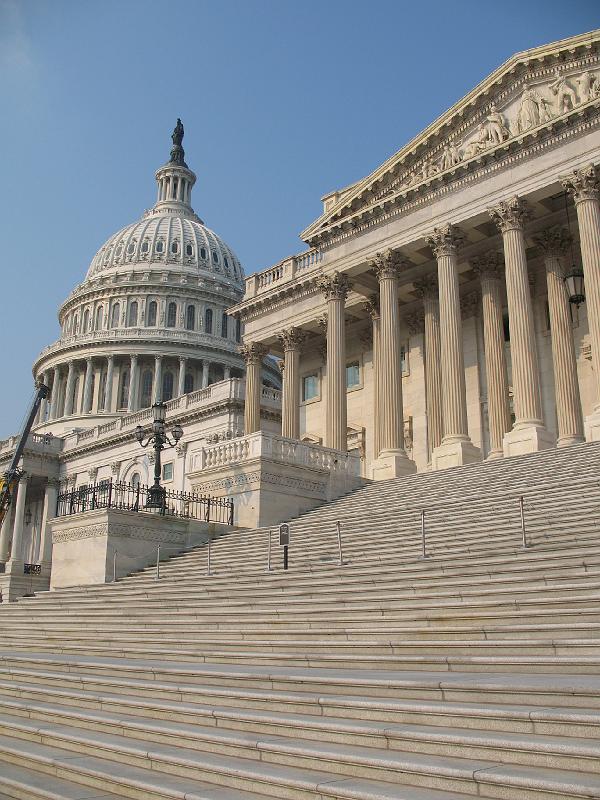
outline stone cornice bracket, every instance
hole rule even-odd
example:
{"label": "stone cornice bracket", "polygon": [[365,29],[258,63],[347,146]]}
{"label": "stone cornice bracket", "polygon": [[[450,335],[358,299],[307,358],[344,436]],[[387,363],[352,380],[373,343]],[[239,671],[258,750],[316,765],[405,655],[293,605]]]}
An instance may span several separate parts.
{"label": "stone cornice bracket", "polygon": [[371,318],[373,320],[379,319],[380,317],[379,299],[375,294],[369,299],[363,303],[363,308],[365,311]]}
{"label": "stone cornice bracket", "polygon": [[589,164],[588,166],[575,170],[571,173],[560,178],[562,185],[573,197],[575,204],[587,200],[598,200],[600,193],[600,186],[598,176],[598,170],[594,164]]}
{"label": "stone cornice bracket", "polygon": [[425,237],[425,242],[432,250],[436,258],[447,256],[455,255],[459,247],[464,242],[464,235],[460,229],[449,223],[434,228],[432,233]]}
{"label": "stone cornice bracket", "polygon": [[351,284],[346,274],[335,271],[331,276],[320,276],[316,281],[316,285],[324,295],[327,301],[334,299],[345,301],[351,288]]}
{"label": "stone cornice bracket", "polygon": [[91,483],[93,483],[96,481],[98,473],[98,469],[99,468],[95,467],[94,468],[90,468],[88,471],[88,477]]}
{"label": "stone cornice bracket", "polygon": [[295,327],[290,328],[282,331],[277,337],[282,346],[284,351],[294,351],[296,350],[301,351],[306,339],[306,334],[302,329]]}
{"label": "stone cornice bracket", "polygon": [[399,278],[402,267],[406,264],[405,260],[399,252],[390,249],[382,253],[377,253],[373,259],[369,260],[368,264],[375,274],[378,280],[381,281],[387,278]]}
{"label": "stone cornice bracket", "polygon": [[545,256],[553,256],[558,257],[564,255],[568,250],[572,242],[572,236],[565,228],[558,226],[542,231],[533,237],[534,242],[541,250]]}
{"label": "stone cornice bracket", "polygon": [[439,290],[437,278],[433,272],[413,281],[414,294],[421,299],[426,300],[432,299],[437,300],[439,295]]}
{"label": "stone cornice bracket", "polygon": [[496,225],[502,234],[510,230],[523,230],[524,226],[530,215],[530,211],[525,201],[515,195],[507,200],[499,202],[496,206],[489,208],[488,212],[492,220]]}
{"label": "stone cornice bracket", "polygon": [[118,475],[120,469],[121,463],[120,461],[115,461],[110,464],[111,473],[114,475]]}
{"label": "stone cornice bracket", "polygon": [[500,280],[504,269],[504,263],[502,255],[498,252],[493,250],[485,253],[470,260],[470,264],[473,270],[481,279],[496,280]]}
{"label": "stone cornice bracket", "polygon": [[261,343],[257,342],[249,342],[240,346],[239,351],[247,365],[260,363],[266,355],[268,351],[267,347]]}

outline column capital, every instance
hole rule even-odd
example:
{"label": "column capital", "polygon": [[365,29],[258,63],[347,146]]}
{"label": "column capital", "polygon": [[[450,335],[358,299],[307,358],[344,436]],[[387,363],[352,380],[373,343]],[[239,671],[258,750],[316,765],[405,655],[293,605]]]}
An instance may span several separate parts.
{"label": "column capital", "polygon": [[162,362],[163,356],[162,354],[156,354],[155,357],[155,362],[159,362],[158,363]]}
{"label": "column capital", "polygon": [[139,358],[139,354],[135,353],[134,354],[130,354],[130,358],[132,362],[137,360]]}
{"label": "column capital", "polygon": [[60,488],[61,483],[60,479],[51,477],[47,479],[47,481],[46,488],[50,487],[57,490],[57,492]]}
{"label": "column capital", "polygon": [[121,461],[115,461],[110,464],[111,473],[114,475],[118,475],[121,465]]}
{"label": "column capital", "polygon": [[285,360],[283,359],[278,359],[277,362],[277,366],[281,374],[283,375],[285,367]]}
{"label": "column capital", "polygon": [[502,234],[511,230],[523,230],[525,223],[530,218],[530,211],[525,201],[516,195],[506,200],[500,202],[495,206],[488,209],[489,215]]}
{"label": "column capital", "polygon": [[431,273],[413,281],[414,293],[421,299],[426,300],[433,299],[437,300],[439,295],[439,289],[437,277],[432,273]]}
{"label": "column capital", "polygon": [[480,298],[477,291],[474,291],[460,297],[460,302],[461,314],[464,319],[469,318],[476,315],[479,307]]}
{"label": "column capital", "polygon": [[504,263],[503,258],[499,252],[491,250],[470,260],[470,264],[474,272],[482,280],[500,280],[504,269]]}
{"label": "column capital", "polygon": [[464,235],[461,230],[452,224],[447,223],[439,227],[435,227],[431,233],[425,237],[426,244],[431,248],[436,258],[446,256],[455,255],[459,246],[461,245],[464,239]]}
{"label": "column capital", "polygon": [[29,474],[25,471],[21,471],[21,473],[19,477],[19,483],[21,483],[25,484],[28,482],[29,478]]}
{"label": "column capital", "polygon": [[425,316],[422,310],[408,315],[405,318],[409,333],[410,336],[415,336],[423,332],[425,323]]}
{"label": "column capital", "polygon": [[535,243],[542,251],[544,256],[548,257],[550,256],[559,257],[565,254],[569,248],[572,242],[572,236],[564,227],[557,226],[545,230],[533,237]]}
{"label": "column capital", "polygon": [[375,273],[377,278],[380,282],[385,279],[398,278],[402,268],[406,262],[399,251],[389,249],[382,253],[376,253],[375,258],[368,260],[368,265]]}
{"label": "column capital", "polygon": [[98,470],[97,466],[92,468],[88,469],[88,477],[91,483],[95,483],[98,474]]}
{"label": "column capital", "polygon": [[324,295],[326,300],[340,300],[345,301],[351,288],[351,284],[346,274],[335,271],[330,275],[324,275],[317,278],[316,285]]}
{"label": "column capital", "polygon": [[317,324],[323,336],[325,336],[327,332],[328,322],[328,317],[327,312],[324,312],[317,321]]}
{"label": "column capital", "polygon": [[301,351],[306,339],[306,334],[302,329],[295,327],[291,327],[282,331],[277,337],[282,346],[285,351]]}
{"label": "column capital", "polygon": [[379,299],[375,294],[373,296],[363,303],[363,308],[367,314],[371,317],[372,321],[380,318],[380,312]]}
{"label": "column capital", "polygon": [[187,357],[185,356],[179,356],[179,363],[181,364],[185,364],[187,361]]}
{"label": "column capital", "polygon": [[243,358],[247,366],[254,364],[259,364],[267,353],[268,349],[266,346],[259,342],[248,342],[240,346],[239,351]]}
{"label": "column capital", "polygon": [[589,164],[588,166],[575,170],[571,173],[560,178],[562,185],[573,197],[575,204],[588,200],[598,200],[600,192],[600,187],[598,177],[598,170],[594,164]]}

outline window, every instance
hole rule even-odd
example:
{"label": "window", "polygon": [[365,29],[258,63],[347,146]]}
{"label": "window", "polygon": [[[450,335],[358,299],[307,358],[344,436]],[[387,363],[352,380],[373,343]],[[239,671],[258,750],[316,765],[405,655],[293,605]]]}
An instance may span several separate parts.
{"label": "window", "polygon": [[134,242],[130,242],[127,247],[127,254],[129,254],[130,255],[134,253],[135,248],[135,244]]}
{"label": "window", "polygon": [[112,308],[111,317],[111,327],[114,328],[118,327],[119,323],[120,309],[120,303],[115,303]]}
{"label": "window", "polygon": [[146,408],[150,407],[151,403],[153,379],[153,375],[152,371],[147,369],[142,373],[141,390],[141,395],[140,404],[141,408]]}
{"label": "window", "polygon": [[162,470],[162,479],[166,481],[171,481],[173,478],[173,462],[170,462],[163,465]]}
{"label": "window", "polygon": [[173,240],[171,244],[171,251],[173,254],[177,254],[179,250],[179,245],[178,240]]}
{"label": "window", "polygon": [[408,372],[408,367],[406,347],[401,345],[400,354],[400,360],[401,374],[404,374]]}
{"label": "window", "polygon": [[157,305],[156,301],[151,301],[148,306],[147,326],[156,326],[157,316]]}
{"label": "window", "polygon": [[172,198],[175,199],[177,198],[178,183],[178,179],[174,177],[173,181]]}
{"label": "window", "polygon": [[186,329],[191,331],[195,330],[195,305],[189,305],[186,310]]}
{"label": "window", "polygon": [[103,369],[100,376],[100,383],[98,403],[98,407],[103,410],[109,410],[105,408],[106,400],[107,371]]}
{"label": "window", "polygon": [[188,243],[186,246],[186,255],[191,257],[194,253],[194,250],[192,244]]}
{"label": "window", "polygon": [[318,374],[315,373],[304,376],[302,380],[302,401],[308,401],[318,397],[319,393],[319,381]]}
{"label": "window", "polygon": [[134,472],[131,478],[131,484],[133,488],[137,488],[139,486],[140,482],[140,475],[138,472]]}
{"label": "window", "polygon": [[212,334],[213,313],[211,308],[207,308],[205,314],[205,330],[207,334]]}
{"label": "window", "polygon": [[119,408],[123,409],[127,408],[128,404],[129,396],[129,386],[130,374],[128,369],[124,369],[121,374],[121,383],[119,395]]}
{"label": "window", "polygon": [[229,267],[229,262],[227,257],[225,255],[224,260],[224,265],[227,270]]}
{"label": "window", "polygon": [[164,249],[164,244],[162,240],[158,240],[156,244],[156,248],[155,248],[157,253],[162,253]]}
{"label": "window", "polygon": [[238,316],[238,318],[236,318],[235,333],[235,337],[237,343],[241,342],[241,320]]}
{"label": "window", "polygon": [[215,264],[218,263],[218,255],[216,251],[212,251],[212,257],[213,261]]}
{"label": "window", "polygon": [[138,305],[137,301],[132,301],[129,306],[128,325],[130,327],[134,327],[137,325],[138,317]]}
{"label": "window", "polygon": [[360,366],[358,360],[346,365],[346,382],[347,388],[354,388],[360,386]]}
{"label": "window", "polygon": [[74,334],[78,333],[79,327],[79,318],[77,314],[75,314],[73,320],[73,332]]}
{"label": "window", "polygon": [[194,376],[190,373],[186,373],[184,380],[184,393],[187,394],[191,393],[194,389]]}
{"label": "window", "polygon": [[173,398],[173,391],[174,381],[173,372],[168,371],[163,374],[162,397],[162,401],[167,402]]}
{"label": "window", "polygon": [[228,317],[226,313],[222,313],[221,328],[221,334],[222,338],[227,338],[228,334]]}
{"label": "window", "polygon": [[95,329],[97,330],[101,330],[103,326],[103,307],[99,306],[96,311],[96,316]]}
{"label": "window", "polygon": [[176,327],[176,319],[177,307],[175,302],[170,302],[168,306],[167,315],[167,327],[172,328]]}
{"label": "window", "polygon": [[83,327],[82,329],[84,333],[88,331],[89,329],[90,315],[89,310],[86,309],[83,319]]}
{"label": "window", "polygon": [[119,244],[116,250],[116,254],[115,252],[116,258],[118,258],[121,256],[122,252],[122,244]]}
{"label": "window", "polygon": [[202,259],[206,259],[206,250],[203,246],[200,251],[200,254]]}
{"label": "window", "polygon": [[149,244],[148,240],[144,240],[141,247],[141,251],[143,254],[147,254],[149,250]]}

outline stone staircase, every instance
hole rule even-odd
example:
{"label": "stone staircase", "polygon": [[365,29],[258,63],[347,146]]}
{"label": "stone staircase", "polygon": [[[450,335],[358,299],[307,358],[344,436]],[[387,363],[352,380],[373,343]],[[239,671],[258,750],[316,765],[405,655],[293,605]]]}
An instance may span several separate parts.
{"label": "stone staircase", "polygon": [[[211,546],[211,575],[206,546],[162,563],[160,581],[152,568],[109,585],[59,591],[0,607],[0,800],[112,800],[118,798],[209,800],[305,800],[465,800],[470,797],[548,800],[600,797],[600,445],[590,444],[370,485],[291,522],[290,571],[281,570],[281,554],[273,532],[271,570],[267,571],[269,530],[237,531],[215,539]],[[523,497],[528,548],[523,548],[519,495]],[[421,511],[425,508],[426,558],[422,558]],[[343,566],[339,564],[337,520],[342,532]]]}

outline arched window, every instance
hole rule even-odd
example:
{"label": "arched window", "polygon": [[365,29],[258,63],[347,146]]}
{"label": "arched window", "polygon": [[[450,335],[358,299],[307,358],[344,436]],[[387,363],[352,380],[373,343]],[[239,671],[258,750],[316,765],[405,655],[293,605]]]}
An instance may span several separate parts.
{"label": "arched window", "polygon": [[193,246],[190,242],[186,246],[186,255],[191,257],[192,256],[193,256],[194,251]]}
{"label": "arched window", "polygon": [[135,247],[135,242],[130,242],[127,247],[127,251],[125,252],[130,255],[134,253]]}
{"label": "arched window", "polygon": [[119,326],[120,307],[120,303],[115,303],[112,308],[111,317],[111,328],[115,328]]}
{"label": "arched window", "polygon": [[99,306],[96,311],[96,315],[95,328],[97,330],[101,330],[103,326],[103,307]]}
{"label": "arched window", "polygon": [[202,259],[206,259],[206,250],[203,246],[200,250],[200,254]]}
{"label": "arched window", "polygon": [[80,377],[81,376],[77,375],[73,383],[72,393],[71,395],[70,402],[72,410],[72,414],[78,414],[78,404],[77,404],[79,392],[80,382]]}
{"label": "arched window", "polygon": [[149,244],[148,240],[144,240],[141,247],[141,251],[143,254],[147,254],[149,250]]}
{"label": "arched window", "polygon": [[172,199],[176,199],[177,197],[178,184],[178,180],[179,179],[175,178],[173,180]]}
{"label": "arched window", "polygon": [[162,253],[164,248],[164,244],[162,240],[158,240],[156,243],[156,247],[155,248],[157,253]]}
{"label": "arched window", "polygon": [[148,306],[147,322],[147,326],[156,326],[157,316],[157,305],[156,301],[151,301]]}
{"label": "arched window", "polygon": [[221,335],[223,338],[227,338],[228,334],[228,317],[226,313],[222,313],[221,326]]}
{"label": "arched window", "polygon": [[173,392],[174,380],[173,373],[169,371],[166,371],[163,376],[162,395],[162,401],[167,402],[173,398]]}
{"label": "arched window", "polygon": [[218,263],[218,255],[216,251],[212,251],[212,257],[213,261],[215,264]]}
{"label": "arched window", "polygon": [[88,309],[86,309],[84,313],[83,322],[83,327],[82,331],[85,333],[88,332],[89,328],[90,317],[90,313]]}
{"label": "arched window", "polygon": [[238,316],[238,318],[236,318],[236,326],[235,334],[236,342],[240,343],[241,341],[241,320]]}
{"label": "arched window", "polygon": [[73,318],[73,334],[77,334],[79,330],[79,318],[77,314],[75,314]]}
{"label": "arched window", "polygon": [[195,305],[188,305],[186,312],[186,330],[195,330]]}
{"label": "arched window", "polygon": [[226,269],[229,269],[229,262],[227,257],[225,255],[224,260],[224,265]]}
{"label": "arched window", "polygon": [[190,373],[186,373],[184,380],[184,393],[186,394],[191,393],[194,389],[194,376]]}
{"label": "arched window", "polygon": [[141,408],[145,408],[150,407],[152,395],[153,377],[152,371],[148,369],[143,372],[141,383],[141,397],[140,404]]}
{"label": "arched window", "polygon": [[171,244],[171,251],[173,254],[177,254],[179,250],[179,245],[178,240],[173,240]]}
{"label": "arched window", "polygon": [[205,314],[205,331],[210,334],[212,333],[213,321],[213,313],[211,308],[207,308]]}
{"label": "arched window", "polygon": [[133,474],[131,478],[131,484],[133,488],[137,489],[140,483],[140,474],[137,472],[133,473]]}
{"label": "arched window", "polygon": [[129,391],[130,373],[128,369],[124,369],[121,374],[121,384],[119,394],[119,409],[126,409],[128,405],[129,397]]}
{"label": "arched window", "polygon": [[176,320],[177,306],[175,302],[170,302],[168,306],[167,315],[167,319],[166,323],[167,327],[172,328],[176,327]]}
{"label": "arched window", "polygon": [[102,369],[100,377],[99,396],[98,401],[98,405],[99,409],[104,410],[109,410],[105,408],[106,400],[106,393],[107,373],[106,369]]}
{"label": "arched window", "polygon": [[129,306],[128,325],[130,327],[136,327],[138,320],[138,301],[132,301]]}

